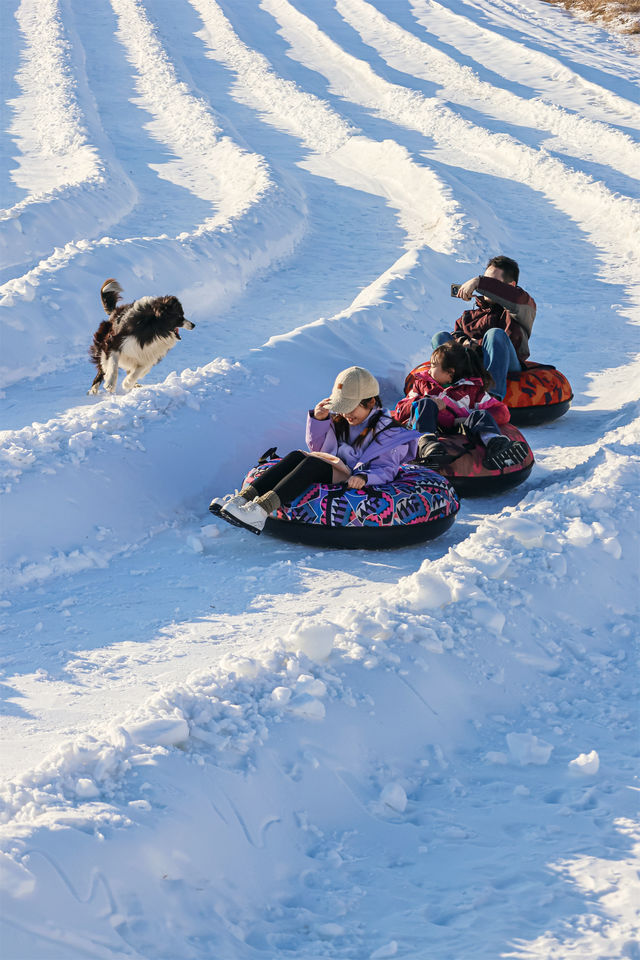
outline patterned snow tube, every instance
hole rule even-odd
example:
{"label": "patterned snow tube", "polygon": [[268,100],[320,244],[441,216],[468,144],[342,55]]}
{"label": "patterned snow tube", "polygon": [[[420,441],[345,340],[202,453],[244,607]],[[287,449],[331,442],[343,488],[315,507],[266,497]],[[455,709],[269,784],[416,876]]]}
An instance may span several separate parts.
{"label": "patterned snow tube", "polygon": [[[433,539],[447,530],[453,523],[459,508],[459,499],[449,481],[433,471],[417,465],[403,465],[393,482],[357,490],[347,488],[345,484],[314,484],[291,503],[282,505],[275,515],[268,518],[264,531],[282,539],[323,547],[382,549],[406,546]],[[280,458],[274,457],[250,471],[245,479],[246,485]]]}
{"label": "patterned snow tube", "polygon": [[526,361],[524,371],[508,374],[505,402],[511,411],[511,422],[518,426],[534,425],[555,420],[565,414],[569,408],[573,395],[570,384],[564,375],[553,366],[538,364]]}
{"label": "patterned snow tube", "polygon": [[[530,475],[534,462],[533,453],[528,445],[528,456],[523,463],[500,470],[490,470],[483,466],[482,461],[485,454],[485,446],[479,442],[475,444],[462,434],[458,433],[449,435],[445,434],[439,435],[438,439],[452,459],[450,463],[438,467],[438,471],[450,481],[459,496],[465,497],[474,496],[483,496],[499,493],[523,482]],[[509,422],[500,428],[501,433],[513,440],[518,440],[527,443],[522,434]]]}

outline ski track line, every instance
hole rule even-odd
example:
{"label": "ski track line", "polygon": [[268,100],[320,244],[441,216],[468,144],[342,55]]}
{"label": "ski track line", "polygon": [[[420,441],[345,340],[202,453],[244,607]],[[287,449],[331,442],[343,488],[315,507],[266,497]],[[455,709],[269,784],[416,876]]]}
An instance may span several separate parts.
{"label": "ski track line", "polygon": [[377,50],[384,50],[383,56],[389,65],[411,76],[442,85],[438,95],[449,101],[473,107],[477,111],[518,126],[548,131],[560,140],[554,147],[573,156],[616,169],[632,179],[640,180],[640,147],[627,135],[607,125],[572,114],[555,105],[538,100],[529,100],[479,79],[471,68],[459,65],[454,59],[439,51],[376,11],[371,4],[354,0],[340,0],[336,7],[351,24],[358,21],[362,38]]}
{"label": "ski track line", "polygon": [[294,83],[277,76],[266,57],[246,46],[239,38],[217,4],[203,0],[189,0],[204,24],[201,36],[211,56],[236,73],[235,93],[239,101],[258,111],[266,121],[298,138],[315,155],[300,165],[314,174],[331,178],[339,184],[381,196],[398,211],[399,224],[407,234],[409,245],[427,245],[437,251],[453,253],[460,231],[457,204],[433,171],[412,161],[407,150],[391,141],[377,142],[362,135],[347,123],[323,101],[303,91]]}
{"label": "ski track line", "polygon": [[[278,186],[260,204],[260,220],[251,212],[228,229],[207,230],[201,223],[190,233],[121,239],[104,237],[96,241],[82,240],[67,243],[25,274],[0,285],[0,306],[3,310],[5,363],[0,366],[0,382],[3,387],[62,368],[86,355],[87,344],[96,323],[87,324],[86,318],[96,315],[96,290],[119,261],[116,273],[125,290],[139,288],[141,280],[157,283],[160,276],[164,286],[188,293],[191,285],[196,284],[199,310],[204,311],[208,296],[222,302],[239,295],[251,278],[262,274],[276,263],[290,256],[306,231],[304,207],[296,195],[286,196]],[[59,329],[56,323],[60,315],[59,272],[71,270],[65,276],[74,295],[65,305],[67,325]],[[32,349],[26,352],[23,345],[27,336],[32,342]],[[59,330],[60,340],[57,353],[53,344]],[[209,263],[206,275],[202,271],[202,261]],[[28,365],[20,360],[27,353]]]}
{"label": "ski track line", "polygon": [[[260,0],[261,6],[276,19],[295,59],[326,77],[334,94],[352,100],[394,124],[407,127],[435,140],[438,147],[447,152],[448,161],[469,169],[470,153],[463,145],[473,143],[477,168],[503,178],[515,179],[543,195],[585,231],[590,243],[605,255],[612,278],[622,283],[636,283],[640,264],[640,202],[614,195],[602,184],[545,153],[525,146],[507,135],[491,133],[464,120],[439,102],[384,80],[365,62],[344,51],[311,20],[293,8],[287,0]],[[351,21],[341,0],[336,0],[336,6],[357,32],[366,37],[369,31],[367,24]],[[385,27],[386,36],[393,33],[393,25],[383,15],[375,13],[377,22]]]}
{"label": "ski track line", "polygon": [[[584,78],[558,59],[529,46],[523,41],[517,41],[481,26],[469,16],[456,13],[434,0],[409,0],[414,18],[426,31],[486,68],[509,81],[525,85],[552,100],[553,104],[563,104],[564,108],[592,114],[594,119],[609,127],[615,119],[619,125],[630,126],[640,130],[640,108],[631,101]],[[505,64],[509,65],[507,74]]]}
{"label": "ski track line", "polygon": [[118,37],[137,73],[136,86],[140,93],[140,106],[153,116],[149,128],[153,136],[168,146],[178,157],[172,164],[153,165],[157,174],[190,191],[215,207],[217,213],[198,228],[195,234],[218,229],[244,213],[273,187],[265,159],[240,147],[229,137],[224,135],[212,116],[210,107],[189,92],[187,86],[178,80],[175,70],[157,37],[156,32],[138,0],[109,0],[118,20]]}
{"label": "ski track line", "polygon": [[[239,380],[253,373],[246,365],[230,359],[217,358],[195,370],[185,369],[179,374],[171,374],[160,384],[147,385],[123,395],[106,395],[91,405],[67,409],[64,414],[42,423],[36,422],[18,429],[0,431],[0,478],[11,485],[25,473],[39,466],[47,472],[50,468],[51,453],[60,454],[54,458],[57,467],[64,461],[77,464],[98,437],[110,443],[116,434],[118,444],[122,435],[129,436],[168,412],[185,405],[196,410],[203,399],[210,399],[209,394],[219,377],[237,376]],[[343,322],[351,323],[356,315],[384,300],[390,284],[412,273],[418,263],[416,251],[410,251],[401,256],[388,270],[356,295],[349,307],[330,318],[316,321],[270,338],[261,349],[291,340],[321,326],[332,327]],[[230,391],[218,383],[214,390]]]}
{"label": "ski track line", "polygon": [[518,1],[516,5],[506,0],[461,0],[464,6],[492,23],[499,35],[503,36],[503,31],[514,31],[521,36],[523,44],[538,43],[547,48],[558,49],[558,58],[568,57],[581,64],[627,81],[630,76],[638,76],[638,66],[637,55],[625,44],[602,27],[573,15],[561,6],[548,6],[546,2],[533,5]]}
{"label": "ski track line", "polygon": [[[220,471],[227,475],[230,468],[240,469],[264,442],[264,420],[251,415],[259,396],[263,417],[294,404],[304,383],[317,382],[319,391],[335,372],[335,356],[348,353],[346,343],[361,339],[364,326],[369,330],[365,360],[384,372],[394,370],[394,379],[400,379],[415,339],[413,327],[403,330],[390,352],[383,319],[368,316],[367,307],[385,302],[403,283],[403,297],[411,316],[425,289],[419,274],[416,278],[417,251],[408,251],[385,273],[357,295],[350,307],[331,318],[303,325],[292,332],[272,337],[257,353],[250,367],[221,357],[200,368],[170,375],[163,383],[102,400],[92,406],[69,409],[62,417],[0,434],[0,461],[3,465],[4,494],[34,496],[19,487],[35,470],[49,489],[68,473],[78,481],[88,469],[92,476],[90,494],[95,499],[100,484],[106,484],[105,497],[113,497],[109,464],[117,461],[123,470],[137,469],[137,456],[144,455],[147,470],[153,457],[157,469],[172,474],[193,478],[181,496],[199,503],[206,494],[202,494],[203,477],[210,487],[217,482]],[[146,537],[149,527],[166,528],[163,518],[185,509],[185,502],[176,502],[176,486],[166,491],[167,504],[156,499],[141,511],[135,532],[127,525],[112,532],[107,539],[97,535],[95,525],[79,532],[65,527],[68,546],[43,545],[28,559],[22,537],[16,558],[7,565],[5,585],[17,587],[94,566],[106,566],[111,557],[119,556],[135,538]],[[219,441],[204,446],[197,438],[191,449],[184,446],[179,464],[171,451],[176,438],[184,433],[183,415],[194,409],[204,424],[208,419],[228,421],[227,408],[236,419],[245,408],[246,436],[232,441],[236,446],[231,464],[226,446],[228,436],[224,430]],[[293,353],[298,368],[283,392],[281,380],[283,365]],[[283,423],[275,427],[270,419],[273,439],[290,442],[291,424]],[[318,331],[328,348],[318,357]],[[145,451],[152,444],[153,456]],[[83,485],[78,496],[86,496]],[[11,539],[7,528],[4,540]],[[316,367],[311,374],[312,357]]]}
{"label": "ski track line", "polygon": [[[85,239],[67,243],[22,276],[13,278],[0,286],[0,305],[11,308],[21,301],[33,301],[43,279],[53,288],[59,281],[51,276],[79,258],[86,262],[87,255],[131,247],[130,260],[136,263],[118,278],[127,285],[127,275],[140,270],[138,264],[149,260],[150,248],[158,246],[166,248],[154,255],[167,263],[166,277],[175,272],[182,288],[187,277],[202,278],[197,253],[202,255],[201,242],[214,239],[213,257],[231,223],[241,221],[241,230],[235,229],[216,265],[212,267],[207,282],[211,286],[217,273],[227,296],[230,288],[242,289],[248,278],[291,253],[304,233],[304,205],[298,196],[286,196],[270,177],[265,159],[238,146],[227,136],[219,137],[220,130],[204,103],[189,94],[187,86],[179,81],[140,5],[134,0],[113,0],[113,7],[119,19],[119,35],[136,70],[142,105],[155,118],[150,122],[154,135],[179,155],[168,173],[166,163],[157,172],[211,203],[217,212],[190,231],[171,238],[165,234],[148,237]],[[11,364],[3,370],[7,383],[52,369],[53,362],[43,340],[35,346],[31,370]],[[6,313],[7,334],[20,341],[27,325],[24,309],[18,314]],[[242,219],[258,204],[262,213],[257,237],[249,236],[252,226]],[[86,350],[86,329],[80,318],[77,322],[77,357]],[[32,307],[35,331],[41,306],[37,301]],[[59,310],[55,293],[43,297]],[[68,342],[64,352],[64,364],[71,358]],[[85,285],[80,278],[73,288],[81,289]],[[183,267],[179,272],[174,265],[182,259]],[[79,275],[86,273],[83,265],[77,266]],[[73,333],[73,325],[65,333]]]}
{"label": "ski track line", "polygon": [[[334,178],[338,183],[383,197],[398,210],[402,228],[408,233],[409,243],[429,243],[433,248],[451,252],[461,230],[456,205],[433,172],[412,162],[407,151],[393,142],[378,143],[359,136],[326,105],[273,74],[265,58],[248,50],[239,40],[217,6],[202,11],[207,23],[207,40],[216,43],[219,36],[224,37],[225,50],[230,49],[240,77],[248,76],[247,95],[252,105],[270,111],[275,123],[290,129],[320,156],[304,164],[312,174]],[[122,38],[141,77],[141,89],[148,107],[158,118],[158,134],[177,126],[178,134],[168,134],[172,146],[179,150],[189,138],[188,129],[182,136],[178,116],[182,112],[194,122],[201,122],[204,109],[177,81],[148,21],[135,0],[112,0],[121,18]],[[42,278],[65,267],[70,260],[93,251],[97,246],[165,244],[170,239],[163,235],[156,238],[130,238],[124,242],[105,237],[98,242],[83,241],[67,244],[25,275],[0,285],[0,305],[11,306],[19,299],[32,300]],[[211,230],[217,221],[213,218],[188,235],[182,234],[175,239],[180,243]],[[299,231],[279,244],[276,257],[281,257],[297,243]],[[7,384],[35,371],[15,367],[5,372]],[[205,173],[210,154],[195,157],[194,177]],[[204,119],[209,125],[208,138],[203,134],[205,153],[215,139],[215,126],[207,114]],[[232,183],[235,173],[234,155],[225,151],[226,170]],[[43,357],[35,370],[36,375],[51,368],[51,361]],[[24,326],[23,319],[15,321],[9,315],[8,322],[21,336]],[[250,204],[235,191],[237,213]],[[143,73],[151,60],[156,64],[151,74]]]}
{"label": "ski track line", "polygon": [[[492,659],[508,649],[518,655],[518,620],[525,615],[529,621],[528,634],[540,648],[542,673],[557,671],[564,658],[574,659],[582,672],[583,655],[557,643],[548,610],[540,609],[531,617],[528,598],[533,580],[557,586],[572,583],[586,546],[600,547],[610,563],[621,559],[620,531],[631,530],[634,498],[631,491],[638,477],[638,459],[613,452],[619,443],[637,449],[640,438],[638,424],[610,430],[592,446],[589,467],[569,488],[557,483],[545,490],[530,491],[518,505],[482,519],[472,534],[438,560],[425,559],[418,569],[384,590],[375,603],[363,599],[336,616],[329,603],[317,617],[333,633],[333,647],[340,655],[369,669],[399,665],[393,647],[421,641],[432,654],[455,648],[479,658],[481,649]],[[272,637],[253,646],[253,656],[228,654],[211,669],[157,692],[120,721],[116,720],[103,738],[84,736],[65,744],[39,766],[9,783],[3,791],[2,823],[38,825],[41,819],[75,807],[82,796],[110,800],[135,754],[160,755],[163,749],[191,738],[216,749],[224,766],[224,751],[243,756],[262,743],[270,720],[280,714],[279,702],[271,696],[274,689],[295,683],[297,670],[324,669],[309,662],[295,642],[286,650],[276,629]],[[322,689],[290,704],[294,715],[321,718],[311,701],[322,700],[328,690]],[[341,686],[333,665],[320,675],[326,689]],[[513,623],[503,613],[505,581],[508,585]],[[196,629],[206,635],[207,624],[197,620]],[[81,782],[82,777],[90,780],[91,792]],[[179,630],[189,631],[189,623],[181,623]],[[220,624],[211,622],[211,629],[218,632]]]}
{"label": "ski track line", "polygon": [[3,267],[18,266],[49,251],[64,238],[80,239],[79,231],[96,233],[119,218],[133,203],[133,189],[121,169],[109,170],[97,147],[89,142],[87,127],[88,118],[79,105],[78,94],[82,91],[87,102],[86,78],[72,76],[71,52],[74,48],[61,22],[58,0],[23,0],[15,16],[25,40],[24,62],[15,78],[23,93],[10,102],[15,115],[7,133],[14,135],[21,152],[11,176],[20,188],[29,194],[10,208],[0,211],[0,244]]}

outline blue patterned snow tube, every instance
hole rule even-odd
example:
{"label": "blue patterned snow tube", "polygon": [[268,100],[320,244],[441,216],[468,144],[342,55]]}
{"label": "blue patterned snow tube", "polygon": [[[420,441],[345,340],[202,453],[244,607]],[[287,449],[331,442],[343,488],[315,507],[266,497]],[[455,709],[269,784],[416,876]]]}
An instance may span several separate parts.
{"label": "blue patterned snow tube", "polygon": [[[419,465],[403,465],[393,482],[358,490],[347,488],[345,484],[314,484],[290,504],[283,504],[276,514],[267,520],[265,531],[283,539],[315,545],[354,548],[387,548],[404,546],[432,539],[440,535],[452,525],[459,508],[459,500],[451,483],[433,471]],[[250,470],[245,480],[247,484],[280,458],[274,457]]]}

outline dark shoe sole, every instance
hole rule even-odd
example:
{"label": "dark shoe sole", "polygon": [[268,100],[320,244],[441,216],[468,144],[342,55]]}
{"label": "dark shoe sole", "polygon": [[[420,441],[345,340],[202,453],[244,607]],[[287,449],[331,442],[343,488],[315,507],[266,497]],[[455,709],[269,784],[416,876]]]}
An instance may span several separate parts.
{"label": "dark shoe sole", "polygon": [[529,454],[529,450],[526,444],[521,441],[513,441],[507,446],[490,456],[486,456],[483,460],[483,466],[488,469],[493,470],[503,470],[509,467],[518,466],[525,462]]}
{"label": "dark shoe sole", "polygon": [[231,525],[245,529],[257,535],[261,535],[262,530],[245,523],[228,513],[223,508],[217,515]]}

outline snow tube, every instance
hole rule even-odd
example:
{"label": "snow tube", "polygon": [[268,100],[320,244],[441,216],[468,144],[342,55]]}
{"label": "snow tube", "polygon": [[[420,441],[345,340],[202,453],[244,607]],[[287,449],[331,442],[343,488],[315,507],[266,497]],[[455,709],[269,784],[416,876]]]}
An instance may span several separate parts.
{"label": "snow tube", "polygon": [[[291,503],[282,505],[275,516],[268,517],[264,531],[282,539],[323,547],[383,549],[406,546],[436,538],[451,526],[459,509],[459,500],[451,484],[441,475],[420,465],[409,464],[402,466],[394,482],[356,490],[347,488],[345,484],[313,485]],[[246,485],[280,458],[276,456],[252,469],[245,479]]]}
{"label": "snow tube", "polygon": [[[505,401],[510,410],[512,423],[517,426],[536,425],[554,420],[565,414],[569,408],[573,395],[571,387],[566,377],[553,366],[526,361],[523,371],[508,374]],[[416,373],[429,369],[429,361],[425,361],[410,371],[405,380],[405,396],[409,391]]]}
{"label": "snow tube", "polygon": [[437,466],[438,472],[449,480],[459,496],[484,496],[500,492],[524,482],[530,474],[534,463],[533,454],[524,437],[510,422],[500,428],[501,433],[510,439],[524,442],[528,448],[528,455],[524,462],[513,466],[506,467],[502,470],[490,470],[482,465],[482,461],[485,454],[485,446],[479,442],[475,443],[462,433],[448,434],[438,434],[438,441],[445,447],[451,461]]}
{"label": "snow tube", "polygon": [[517,426],[534,425],[555,420],[565,414],[569,408],[573,395],[570,384],[564,375],[553,366],[526,361],[523,371],[508,374],[505,401],[511,412],[511,422]]}

